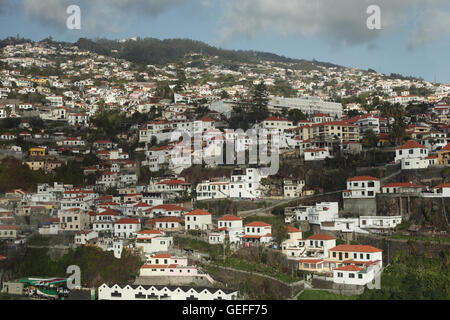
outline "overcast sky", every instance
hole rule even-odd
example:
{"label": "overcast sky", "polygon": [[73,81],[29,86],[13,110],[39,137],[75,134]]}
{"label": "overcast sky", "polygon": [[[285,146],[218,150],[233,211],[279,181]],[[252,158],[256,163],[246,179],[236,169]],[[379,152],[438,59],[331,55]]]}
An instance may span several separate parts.
{"label": "overcast sky", "polygon": [[[450,83],[450,0],[444,0],[0,0],[0,38],[18,35],[38,41],[51,35],[55,40],[74,41],[81,37],[119,39],[134,37],[177,38],[189,38],[203,41],[225,49],[249,49],[271,52],[294,58],[316,59],[350,67],[369,68],[388,74],[392,72],[421,77],[427,80]],[[81,30],[70,30],[66,29],[67,7],[73,4],[81,7]],[[381,10],[381,30],[369,30],[365,24],[369,15],[366,11],[370,5],[378,5]]]}

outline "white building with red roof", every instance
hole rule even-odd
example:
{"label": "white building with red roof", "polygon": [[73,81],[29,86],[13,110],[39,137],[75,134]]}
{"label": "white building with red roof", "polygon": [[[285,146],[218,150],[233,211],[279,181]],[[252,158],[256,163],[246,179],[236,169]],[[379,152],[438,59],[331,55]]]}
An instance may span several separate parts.
{"label": "white building with red roof", "polygon": [[209,234],[209,244],[222,244],[228,238],[229,243],[241,244],[241,238],[244,234],[243,219],[236,216],[232,215],[226,215],[218,219],[217,225],[217,229]]}
{"label": "white building with red roof", "polygon": [[442,183],[431,189],[431,192],[423,192],[422,195],[424,197],[446,198],[450,197],[450,183]]}
{"label": "white building with red roof", "polygon": [[100,232],[104,232],[113,233],[114,231],[114,223],[120,219],[120,215],[119,212],[113,210],[107,209],[101,209],[101,211],[100,212],[95,214],[95,219],[93,223],[93,230],[100,233]]}
{"label": "white building with red roof", "polygon": [[132,218],[124,218],[120,219],[114,223],[114,236],[120,238],[126,239],[135,237],[140,230],[141,230],[141,224],[139,220]]}
{"label": "white building with red roof", "polygon": [[244,226],[244,234],[242,237],[242,241],[243,245],[249,247],[261,244],[269,243],[273,240],[272,235],[272,226],[264,222],[256,221],[249,223]]}
{"label": "white building with red roof", "polygon": [[167,232],[176,232],[184,230],[184,219],[177,217],[162,217],[158,218],[155,218],[146,222],[145,225],[157,230],[163,230]]}
{"label": "white building with red roof", "polygon": [[370,176],[356,176],[347,180],[347,189],[343,193],[343,198],[346,199],[371,198],[375,198],[376,194],[380,192],[380,179]]}
{"label": "white building with red roof", "polygon": [[430,162],[426,159],[428,156],[428,149],[424,146],[413,140],[411,140],[396,149],[395,163],[400,161],[402,170],[421,169],[428,168]]}
{"label": "white building with red roof", "polygon": [[387,184],[382,187],[382,190],[383,194],[414,194],[421,193],[426,187],[427,186],[419,185],[415,184],[411,182],[393,182]]}
{"label": "white building with red roof", "polygon": [[173,243],[173,237],[167,236],[165,232],[161,230],[144,230],[139,232],[138,231],[135,244],[137,248],[142,250],[144,254],[149,255],[158,252],[166,252],[172,247]]}
{"label": "white building with red roof", "polygon": [[263,120],[261,124],[261,128],[268,130],[272,130],[277,131],[281,133],[288,129],[290,129],[294,127],[293,122],[285,118],[276,117],[272,116],[267,118]]}
{"label": "white building with red roof", "polygon": [[206,211],[199,209],[195,209],[185,215],[185,230],[189,231],[190,230],[199,230],[203,231],[208,230],[212,228],[212,214]]}
{"label": "white building with red roof", "polygon": [[215,129],[215,121],[211,118],[207,116],[204,116],[198,120],[194,121],[193,128],[194,129],[194,133],[202,133],[211,129]]}
{"label": "white building with red roof", "polygon": [[364,285],[374,280],[382,271],[382,250],[368,245],[351,245],[343,244],[330,249],[330,259],[336,262],[337,266],[333,270],[333,282],[337,283],[354,284]]}

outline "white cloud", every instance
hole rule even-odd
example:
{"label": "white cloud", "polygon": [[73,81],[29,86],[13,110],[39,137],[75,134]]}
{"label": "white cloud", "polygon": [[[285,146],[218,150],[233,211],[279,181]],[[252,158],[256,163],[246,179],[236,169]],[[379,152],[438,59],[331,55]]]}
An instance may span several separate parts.
{"label": "white cloud", "polygon": [[118,31],[123,27],[123,23],[130,23],[133,15],[138,15],[140,18],[153,17],[157,16],[165,11],[188,2],[188,0],[23,0],[24,9],[26,16],[30,19],[36,20],[45,25],[63,29],[65,28],[65,22],[68,16],[66,12],[67,7],[71,5],[77,5],[81,7],[82,21],[82,29],[89,32]]}
{"label": "white cloud", "polygon": [[[330,42],[334,45],[339,44],[351,45],[369,43],[386,34],[394,32],[400,27],[407,25],[412,20],[416,20],[416,27],[411,33],[411,37],[417,37],[421,40],[409,40],[416,45],[427,43],[436,31],[449,33],[448,23],[441,20],[446,17],[448,22],[449,0],[313,0],[284,0],[280,1],[266,0],[228,0],[225,6],[225,14],[222,21],[221,36],[223,41],[229,40],[237,35],[252,36],[268,32],[274,32],[283,36],[292,34],[309,37],[320,37]],[[378,5],[381,10],[381,30],[369,30],[365,24],[369,15],[365,12],[370,5]],[[414,13],[423,7],[428,9],[422,14],[418,15]],[[434,23],[431,19],[439,18],[439,23]],[[441,11],[447,10],[446,15]]]}

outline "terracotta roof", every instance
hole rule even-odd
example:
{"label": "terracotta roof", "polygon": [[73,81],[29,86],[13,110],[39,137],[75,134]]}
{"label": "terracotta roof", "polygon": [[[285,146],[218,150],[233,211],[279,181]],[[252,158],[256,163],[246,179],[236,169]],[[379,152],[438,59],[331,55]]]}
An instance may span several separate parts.
{"label": "terracotta roof", "polygon": [[347,180],[348,182],[359,181],[378,181],[381,179],[370,176],[355,176],[357,177],[350,178]]}
{"label": "terracotta roof", "polygon": [[396,149],[396,150],[407,149],[413,149],[417,148],[426,149],[424,146],[413,140],[409,140],[408,142],[401,146]]}
{"label": "terracotta roof", "polygon": [[191,184],[185,181],[181,180],[174,179],[176,180],[168,180],[162,181],[156,184],[165,184],[169,185],[186,184]]}
{"label": "terracotta roof", "polygon": [[150,258],[164,258],[162,259],[167,258],[171,258],[171,254],[167,254],[159,253],[161,254],[156,254]]}
{"label": "terracotta roof", "polygon": [[233,215],[226,215],[224,216],[218,220],[221,221],[240,221],[243,219]]}
{"label": "terracotta roof", "polygon": [[315,234],[307,238],[307,240],[335,240],[336,238],[330,235],[326,234]]}
{"label": "terracotta roof", "polygon": [[433,189],[447,188],[450,188],[450,183],[443,183],[441,184],[440,184]]}
{"label": "terracotta roof", "polygon": [[350,245],[342,244],[330,249],[330,251],[339,251],[358,252],[382,252],[382,250],[368,245]]}
{"label": "terracotta roof", "polygon": [[440,150],[442,151],[450,151],[450,143],[449,143]]}
{"label": "terracotta roof", "polygon": [[140,235],[155,234],[161,234],[163,233],[159,230],[144,230],[137,233]]}
{"label": "terracotta roof", "polygon": [[287,226],[287,232],[290,233],[295,233],[300,232],[302,231],[296,228],[291,226]]}
{"label": "terracotta roof", "polygon": [[333,270],[344,271],[361,271],[365,269],[354,265],[346,265],[348,266],[338,267],[340,268],[336,268]]}
{"label": "terracotta roof", "polygon": [[246,227],[269,227],[272,225],[262,222],[258,221],[254,221],[254,222],[249,223],[244,226]]}
{"label": "terracotta roof", "polygon": [[309,259],[311,260],[305,259],[299,259],[299,262],[302,263],[309,263],[316,264],[322,262],[324,261],[321,259]]}
{"label": "terracotta roof", "polygon": [[186,216],[203,215],[210,215],[212,214],[208,212],[200,209],[196,209],[186,214]]}
{"label": "terracotta roof", "polygon": [[245,235],[241,238],[246,239],[257,239],[261,238],[261,236],[257,235]]}
{"label": "terracotta roof", "polygon": [[383,187],[383,188],[392,187],[401,187],[418,188],[423,188],[424,186],[414,184],[409,182],[402,183],[396,182],[392,182],[394,183],[390,183],[384,186]]}
{"label": "terracotta roof", "polygon": [[106,210],[100,213],[96,213],[95,215],[100,216],[105,216],[110,215],[115,216],[119,216],[119,213],[115,211],[111,210]]}
{"label": "terracotta roof", "polygon": [[12,225],[0,225],[0,230],[19,230],[22,229],[18,226]]}
{"label": "terracotta roof", "polygon": [[139,220],[132,218],[123,218],[115,222],[115,224],[140,224]]}

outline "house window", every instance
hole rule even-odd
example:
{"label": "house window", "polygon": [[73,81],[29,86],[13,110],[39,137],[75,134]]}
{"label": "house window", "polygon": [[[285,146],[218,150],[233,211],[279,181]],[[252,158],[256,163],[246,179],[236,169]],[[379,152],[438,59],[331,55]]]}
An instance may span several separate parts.
{"label": "house window", "polygon": [[349,273],[349,278],[355,278],[355,274],[353,273]]}
{"label": "house window", "polygon": [[358,274],[358,279],[362,279],[363,277],[363,275],[362,274]]}

